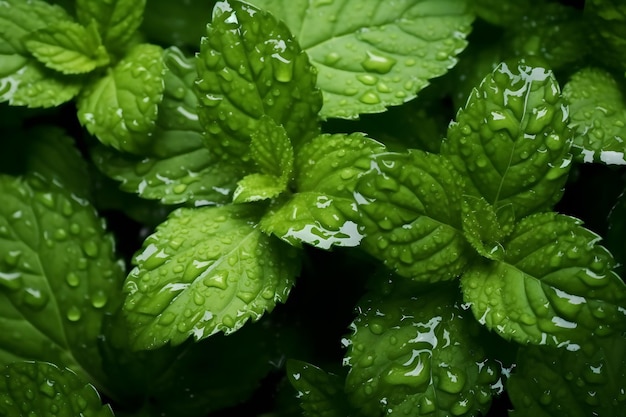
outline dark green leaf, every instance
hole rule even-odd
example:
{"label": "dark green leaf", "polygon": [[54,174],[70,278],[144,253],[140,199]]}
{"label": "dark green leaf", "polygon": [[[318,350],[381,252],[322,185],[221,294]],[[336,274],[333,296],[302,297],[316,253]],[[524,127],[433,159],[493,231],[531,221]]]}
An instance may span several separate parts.
{"label": "dark green leaf", "polygon": [[594,30],[590,39],[592,46],[592,51],[593,55],[601,60],[604,64],[621,71],[626,70],[626,5],[619,0],[595,0],[585,2],[585,12],[587,19]]}

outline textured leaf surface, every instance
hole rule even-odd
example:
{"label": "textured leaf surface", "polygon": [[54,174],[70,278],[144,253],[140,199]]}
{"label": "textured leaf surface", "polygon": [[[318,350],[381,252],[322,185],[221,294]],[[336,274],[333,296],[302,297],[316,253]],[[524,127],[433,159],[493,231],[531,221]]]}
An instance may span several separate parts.
{"label": "textured leaf surface", "polygon": [[610,165],[626,165],[626,104],[619,85],[610,73],[598,68],[586,68],[574,74],[564,88],[563,93],[570,105],[570,125],[575,131],[573,150],[578,161],[587,162],[598,162]]}
{"label": "textured leaf surface", "polygon": [[480,86],[473,91],[465,107],[457,113],[456,121],[450,125],[447,136],[442,145],[442,154],[450,157],[455,167],[466,179],[465,193],[483,197],[497,209],[505,204],[512,204],[517,218],[551,206],[559,200],[571,163],[570,147],[571,139],[567,126],[568,110],[561,96],[558,84],[551,71],[527,65],[523,61],[515,65],[503,63],[484,79]]}
{"label": "textured leaf surface", "polygon": [[363,232],[365,236],[361,245],[364,250],[381,260],[390,268],[401,275],[415,280],[432,282],[453,279],[466,266],[469,246],[463,235],[461,223],[461,207],[462,180],[447,159],[441,156],[420,151],[412,151],[406,154],[394,153],[384,153],[373,158],[370,171],[362,176],[357,184],[355,195],[362,217]]}
{"label": "textured leaf surface", "polygon": [[349,345],[345,360],[350,369],[346,382],[346,391],[353,404],[367,416],[389,415],[394,416],[471,416],[486,412],[489,408],[492,394],[499,382],[499,367],[487,359],[484,352],[475,339],[478,329],[476,322],[454,303],[451,288],[444,288],[441,292],[415,297],[405,295],[383,296],[370,296],[359,304],[359,315],[351,326],[353,333],[344,343]]}
{"label": "textured leaf surface", "polygon": [[626,338],[621,335],[607,338],[598,338],[594,340],[594,349],[590,352],[563,352],[559,350],[532,346],[521,348],[518,355],[518,364],[507,385],[508,392],[514,406],[514,411],[509,414],[513,417],[545,417],[563,415],[574,417],[599,416],[616,416],[623,415],[626,401]]}
{"label": "textured leaf surface", "polygon": [[530,0],[520,0],[513,2],[505,2],[497,0],[474,0],[472,3],[472,10],[479,17],[494,25],[501,26],[506,28],[513,24],[519,24],[521,20],[531,12],[532,8],[532,4]]}
{"label": "textured leaf surface", "polygon": [[527,217],[520,221],[504,246],[505,252],[504,260],[476,264],[471,266],[461,279],[465,302],[470,303],[474,315],[479,321],[505,338],[524,344],[549,345],[561,347],[574,351],[590,343],[592,336],[603,336],[626,328],[626,286],[612,270],[614,263],[612,256],[605,248],[597,244],[599,236],[581,226],[581,220],[553,213],[543,213]]}
{"label": "textured leaf surface", "polygon": [[397,105],[414,98],[419,91],[428,85],[430,79],[442,75],[456,63],[456,55],[462,51],[466,45],[465,37],[470,32],[473,17],[465,0],[406,0],[391,2],[382,2],[374,0],[340,0],[311,2],[307,0],[253,0],[254,4],[271,11],[276,17],[285,21],[319,72],[318,85],[324,95],[324,105],[320,113],[322,117],[356,118],[359,114],[381,112],[391,105]]}
{"label": "textured leaf surface", "polygon": [[590,39],[593,47],[592,50],[594,56],[598,58],[605,64],[620,71],[626,70],[626,5],[619,0],[593,0],[585,3],[585,12],[590,24],[594,31]]}
{"label": "textured leaf surface", "polygon": [[86,26],[95,22],[104,44],[107,49],[119,54],[127,49],[132,39],[141,23],[146,2],[146,0],[112,0],[104,1],[82,0],[76,0],[76,12],[79,22]]}
{"label": "textured leaf surface", "polygon": [[256,207],[249,205],[232,205],[223,207],[209,207],[194,209],[178,209],[147,238],[142,249],[134,258],[136,266],[129,275],[125,284],[126,300],[124,307],[134,335],[134,346],[141,348],[156,348],[170,341],[174,344],[180,344],[192,335],[196,340],[205,338],[219,331],[229,334],[241,327],[249,319],[256,321],[266,311],[285,300],[299,268],[296,252],[276,239],[264,234],[255,226],[257,220]]}
{"label": "textured leaf surface", "polygon": [[105,233],[102,221],[97,217],[94,209],[83,200],[55,188],[46,187],[35,179],[29,183],[3,175],[0,179],[0,193],[3,203],[0,208],[0,323],[3,330],[0,334],[0,361],[5,364],[19,359],[34,359],[62,364],[85,376],[100,380],[101,373],[97,342],[103,316],[118,308],[117,301],[123,266],[114,259],[112,238]]}
{"label": "textured leaf surface", "polygon": [[295,167],[295,187],[297,192],[291,196],[275,203],[261,221],[262,230],[277,236],[295,246],[305,243],[327,250],[333,246],[357,246],[363,237],[362,233],[358,230],[358,213],[353,195],[357,179],[370,168],[371,155],[384,151],[383,145],[360,134],[338,135],[322,135],[303,146],[296,156]]}
{"label": "textured leaf surface", "polygon": [[121,182],[120,187],[125,191],[137,193],[143,198],[160,200],[163,204],[174,204],[190,202],[195,205],[224,204],[230,201],[232,193],[241,174],[241,167],[227,161],[219,161],[204,145],[200,125],[196,111],[197,99],[192,89],[196,76],[193,60],[188,58],[177,48],[169,48],[164,53],[164,63],[165,67],[164,82],[165,86],[163,98],[158,108],[158,119],[149,144],[143,155],[139,156],[119,152],[104,146],[98,146],[92,152],[93,158],[98,168],[112,178]]}
{"label": "textured leaf surface", "polygon": [[29,51],[48,68],[67,74],[78,74],[91,72],[97,67],[109,64],[109,57],[102,44],[98,33],[93,25],[86,27],[73,22],[62,21],[31,33],[26,37],[25,44]]}
{"label": "textured leaf surface", "polygon": [[42,416],[50,415],[96,417],[114,417],[114,415],[109,405],[103,406],[99,395],[95,388],[67,368],[63,369],[53,364],[44,362],[16,362],[6,366],[3,370],[0,380],[0,414],[4,415],[19,416],[33,415]]}
{"label": "textured leaf surface", "polygon": [[141,44],[134,47],[114,68],[109,69],[106,76],[94,79],[81,93],[77,102],[79,119],[82,125],[103,143],[122,151],[141,154],[151,141],[151,134],[155,127],[159,103],[163,100],[164,81],[163,50],[159,47],[147,44]]}
{"label": "textured leaf surface", "polygon": [[309,417],[344,417],[351,412],[346,402],[343,390],[343,380],[336,375],[328,373],[322,369],[305,362],[290,359],[287,363],[287,375],[292,386],[298,391],[297,395],[300,401],[300,405],[304,413],[303,415]]}
{"label": "textured leaf surface", "polygon": [[207,36],[202,39],[198,61],[198,79],[196,83],[200,106],[198,114],[203,125],[208,146],[214,151],[247,159],[251,134],[256,131],[261,117],[266,115],[284,128],[294,147],[318,132],[317,114],[321,104],[321,93],[315,88],[316,73],[307,56],[300,48],[285,25],[268,13],[250,5],[235,1],[216,3],[212,21],[207,27]]}
{"label": "textured leaf surface", "polygon": [[506,228],[510,229],[513,225],[509,224],[502,226],[494,209],[484,199],[471,196],[465,196],[462,205],[462,224],[465,237],[468,241],[480,255],[490,259],[501,259],[504,251],[501,242],[506,235]]}

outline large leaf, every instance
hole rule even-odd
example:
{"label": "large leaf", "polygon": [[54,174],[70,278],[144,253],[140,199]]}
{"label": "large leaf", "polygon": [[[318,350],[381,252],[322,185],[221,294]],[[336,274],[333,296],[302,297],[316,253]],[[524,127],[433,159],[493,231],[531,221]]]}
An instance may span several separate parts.
{"label": "large leaf", "polygon": [[67,366],[95,383],[103,380],[97,344],[102,318],[117,308],[123,265],[115,260],[113,252],[114,242],[105,232],[102,220],[98,218],[94,210],[86,201],[62,191],[59,187],[48,185],[34,179],[28,183],[22,180],[6,176],[0,176],[0,193],[3,203],[0,207],[0,324],[3,330],[0,334],[0,362],[5,364],[20,359],[49,361]]}
{"label": "large leaf", "polygon": [[92,79],[81,92],[77,103],[79,120],[83,126],[103,143],[123,151],[141,154],[143,150],[149,146],[157,117],[159,103],[163,100],[164,80],[163,52],[160,47],[147,44],[141,44],[136,46],[103,77]]}
{"label": "large leaf", "polygon": [[242,167],[228,161],[218,160],[209,149],[204,146],[201,128],[196,111],[197,99],[191,88],[196,77],[196,72],[192,59],[186,57],[178,48],[169,48],[163,54],[165,68],[164,81],[165,86],[163,99],[158,108],[158,117],[150,141],[142,155],[135,155],[118,152],[103,145],[97,147],[92,150],[93,159],[99,169],[112,178],[121,182],[120,188],[125,191],[136,193],[143,198],[160,200],[163,204],[176,204],[186,202],[196,205],[223,204],[229,202],[237,181],[241,176]]}
{"label": "large leaf", "polygon": [[442,75],[456,63],[456,55],[462,51],[466,45],[465,37],[470,31],[473,17],[465,0],[405,0],[390,2],[382,2],[378,0],[341,0],[312,2],[307,0],[252,0],[254,4],[273,13],[280,19],[285,21],[319,72],[318,85],[324,95],[324,105],[321,112],[322,117],[356,118],[361,113],[383,112],[389,105],[398,105],[415,97],[418,92],[428,85],[430,79]]}
{"label": "large leaf", "polygon": [[351,326],[352,334],[345,342],[348,346],[345,363],[351,367],[346,382],[346,391],[351,402],[367,416],[379,416],[383,414],[393,416],[473,416],[479,413],[485,414],[490,407],[491,397],[501,383],[499,379],[499,366],[487,359],[476,338],[478,330],[476,322],[454,303],[455,292],[453,287],[444,287],[441,291],[412,297],[406,294],[379,296],[370,294],[359,306],[359,315]]}
{"label": "large leaf", "polygon": [[573,75],[563,89],[563,94],[570,103],[570,125],[575,131],[573,150],[578,161],[587,162],[599,162],[609,165],[626,165],[626,104],[619,85],[610,73],[598,68],[586,68]]}
{"label": "large leaf", "polygon": [[594,349],[590,351],[564,352],[560,350],[543,347],[530,346],[519,349],[517,368],[506,384],[515,411],[510,413],[510,417],[539,417],[564,416],[576,417],[597,416],[623,416],[626,399],[626,339],[622,334],[607,338],[598,338],[594,340]]}
{"label": "large leaf", "polygon": [[449,156],[455,167],[466,179],[465,192],[485,199],[497,209],[502,206],[512,204],[517,218],[550,207],[560,199],[571,161],[569,151],[571,139],[567,126],[568,110],[561,96],[558,84],[551,71],[541,67],[533,67],[521,61],[515,65],[503,63],[484,79],[478,88],[473,91],[465,107],[458,112],[455,122],[451,123],[441,149],[442,154]]}
{"label": "large leaf", "polygon": [[114,415],[109,405],[103,405],[97,390],[69,369],[60,368],[53,364],[44,362],[15,362],[4,367],[0,381],[0,415],[9,416],[53,416],[113,417]]}
{"label": "large leaf", "polygon": [[482,323],[505,338],[524,344],[549,345],[563,347],[569,350],[577,350],[590,343],[593,336],[603,336],[626,328],[626,285],[612,270],[614,263],[612,256],[605,248],[597,244],[599,236],[581,226],[581,220],[549,212],[530,216],[520,221],[504,245],[504,258],[500,261],[479,262],[471,266],[461,279],[465,302],[470,304],[475,317]]}
{"label": "large leaf", "polygon": [[207,207],[195,209],[178,209],[147,238],[142,249],[134,258],[136,266],[130,273],[125,284],[127,296],[124,307],[133,333],[135,347],[156,348],[170,341],[174,344],[180,344],[192,335],[197,341],[220,331],[228,334],[234,332],[250,319],[257,321],[265,311],[273,309],[276,304],[285,300],[300,266],[295,251],[278,240],[261,232],[256,225],[258,218],[257,207],[250,205],[232,205],[221,207]]}
{"label": "large leaf", "polygon": [[272,233],[291,244],[296,246],[305,243],[327,250],[333,246],[357,246],[364,236],[358,229],[358,221],[359,215],[353,195],[358,177],[369,169],[372,155],[384,151],[383,145],[358,133],[349,135],[322,135],[303,146],[296,156],[295,167],[295,187],[297,192],[290,196],[276,201],[262,220],[260,225],[265,232]]}
{"label": "large leaf", "polygon": [[461,210],[462,180],[445,157],[416,150],[405,153],[385,153],[375,156],[371,162],[371,169],[361,177],[356,186],[355,196],[362,219],[364,237],[361,245],[364,250],[381,260],[390,268],[401,275],[418,281],[431,282],[453,279],[462,271],[468,261],[469,247],[463,235],[461,223]]}
{"label": "large leaf", "polygon": [[256,130],[262,116],[267,115],[284,128],[294,147],[318,133],[317,113],[321,105],[321,94],[315,87],[316,73],[307,56],[300,48],[286,26],[271,15],[250,5],[236,1],[216,3],[212,21],[207,27],[207,36],[202,39],[198,61],[198,78],[196,85],[200,106],[198,114],[205,130],[206,142],[211,149],[226,155],[231,155],[247,160],[250,137]]}

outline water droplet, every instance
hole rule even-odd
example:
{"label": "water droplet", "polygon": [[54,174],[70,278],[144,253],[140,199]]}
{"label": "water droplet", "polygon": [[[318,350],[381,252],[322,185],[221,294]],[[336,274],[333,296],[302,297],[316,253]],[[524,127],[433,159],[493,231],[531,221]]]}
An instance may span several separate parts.
{"label": "water droplet", "polygon": [[229,315],[225,315],[222,320],[222,322],[224,325],[225,326],[232,329],[233,328],[235,324],[235,320]]}
{"label": "water droplet", "polygon": [[22,280],[22,274],[19,272],[4,272],[0,271],[0,285],[10,290],[14,291],[22,288],[23,283]]}
{"label": "water droplet", "polygon": [[358,363],[358,367],[359,366],[362,368],[366,368],[372,366],[374,363],[374,356],[372,355],[365,355],[363,356],[362,356]]}
{"label": "water droplet", "polygon": [[71,234],[76,235],[78,235],[79,234],[81,230],[81,226],[77,223],[72,223],[69,229]]}
{"label": "water droplet", "polygon": [[77,273],[71,272],[67,274],[66,278],[66,282],[70,287],[74,288],[79,286],[80,284],[80,277],[76,274]]}
{"label": "water droplet", "polygon": [[362,83],[368,86],[372,86],[376,84],[378,81],[378,77],[375,76],[370,74],[359,74],[361,75],[357,75],[357,79]]}
{"label": "water droplet", "polygon": [[193,295],[193,301],[196,305],[201,306],[203,306],[206,300],[205,298],[200,292],[196,291],[195,291]]}
{"label": "water droplet", "polygon": [[550,390],[546,390],[548,391],[544,391],[540,396],[539,401],[542,405],[547,406],[552,402],[552,398],[553,398],[552,394]]}
{"label": "water droplet", "polygon": [[449,55],[444,51],[439,51],[435,56],[436,60],[442,61],[448,59]]}
{"label": "water droplet", "polygon": [[442,390],[451,394],[456,394],[462,391],[466,381],[465,373],[461,370],[455,368],[449,367],[451,368],[445,368],[441,370],[440,377],[438,383],[438,388]]}
{"label": "water droplet", "polygon": [[55,383],[54,381],[47,380],[42,384],[40,385],[39,390],[40,393],[50,398],[54,398],[56,394],[56,391],[54,387]]}
{"label": "water droplet", "polygon": [[85,254],[89,257],[94,258],[98,255],[99,251],[98,244],[94,241],[88,241],[83,244],[83,250]]}
{"label": "water droplet", "polygon": [[157,322],[160,325],[164,326],[168,326],[172,324],[175,320],[177,315],[171,312],[165,312],[160,315],[160,316]]}
{"label": "water droplet", "polygon": [[204,285],[208,287],[215,287],[224,290],[227,288],[227,279],[228,273],[226,272],[224,273],[220,273],[206,277],[203,281]]}
{"label": "water droplet", "polygon": [[467,414],[470,409],[472,405],[473,401],[472,401],[468,398],[462,398],[454,403],[450,408],[450,411],[452,415],[457,416],[461,416]]}
{"label": "water droplet", "polygon": [[106,294],[101,290],[100,290],[91,295],[91,300],[92,306],[97,309],[103,308],[107,303],[108,302],[108,298]]}
{"label": "water droplet", "polygon": [[185,184],[178,184],[173,187],[173,189],[174,193],[179,194],[181,194],[185,192],[187,188],[187,185]]}
{"label": "water droplet", "polygon": [[361,62],[361,66],[368,72],[373,72],[381,74],[386,74],[392,69],[396,62],[396,60],[392,58],[384,56],[380,54],[374,53],[367,50],[365,59]]}
{"label": "water droplet", "polygon": [[325,56],[324,61],[325,65],[331,66],[335,64],[341,59],[341,55],[339,53],[335,52],[331,52]]}
{"label": "water droplet", "polygon": [[80,320],[82,316],[81,310],[77,307],[76,306],[72,306],[67,310],[66,315],[67,319],[72,322],[76,322]]}
{"label": "water droplet", "polygon": [[32,308],[36,310],[40,310],[44,308],[47,304],[49,299],[48,295],[40,290],[32,288],[25,288],[22,299],[25,304]]}

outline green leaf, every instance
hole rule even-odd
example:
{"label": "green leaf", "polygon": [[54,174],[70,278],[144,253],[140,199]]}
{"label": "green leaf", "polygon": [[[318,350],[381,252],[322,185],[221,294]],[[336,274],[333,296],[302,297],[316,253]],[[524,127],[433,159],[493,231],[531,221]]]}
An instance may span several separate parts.
{"label": "green leaf", "polygon": [[257,131],[262,116],[266,115],[284,128],[294,147],[317,134],[318,130],[317,114],[322,104],[320,92],[315,88],[316,74],[307,57],[284,24],[268,13],[257,9],[250,5],[235,1],[217,2],[213,15],[213,20],[207,27],[207,36],[202,39],[198,61],[198,77],[196,88],[200,104],[198,114],[205,131],[207,145],[214,151],[224,155],[230,155],[247,160],[251,134]]}
{"label": "green leaf", "polygon": [[614,262],[610,253],[603,247],[597,244],[599,236],[581,226],[581,221],[574,218],[554,213],[541,213],[522,219],[504,245],[505,255],[503,260],[473,264],[461,279],[465,302],[470,304],[475,317],[482,323],[505,338],[522,344],[549,345],[561,347],[574,351],[590,343],[593,336],[602,336],[626,329],[626,286],[613,271]]}
{"label": "green leaf", "polygon": [[222,330],[226,334],[234,332],[249,319],[258,320],[263,313],[286,299],[300,265],[296,252],[276,239],[262,233],[255,224],[258,220],[257,207],[250,205],[232,205],[223,207],[209,207],[194,209],[178,209],[171,214],[144,243],[143,248],[134,258],[136,266],[129,275],[124,287],[127,296],[124,308],[133,333],[135,348],[156,348],[170,341],[174,344],[182,343],[191,335],[198,341]]}
{"label": "green leaf", "polygon": [[155,127],[159,104],[163,98],[164,82],[163,50],[157,46],[146,44],[141,44],[132,48],[125,57],[103,77],[93,79],[82,91],[77,103],[79,120],[83,126],[103,143],[122,151],[140,154],[152,141],[151,134]]}
{"label": "green leaf", "polygon": [[570,107],[570,125],[575,131],[573,150],[578,162],[599,162],[609,165],[626,165],[626,142],[626,104],[619,85],[610,73],[598,68],[585,68],[572,76],[563,89],[563,95],[568,100]]}
{"label": "green leaf", "polygon": [[473,0],[472,5],[472,10],[480,18],[494,25],[500,26],[505,28],[509,28],[513,25],[519,25],[532,11],[533,3],[529,0],[520,0],[513,2],[505,2],[497,0]]}
{"label": "green leaf", "polygon": [[605,245],[614,256],[619,266],[615,269],[622,272],[621,276],[623,276],[624,269],[626,265],[626,246],[624,243],[626,239],[626,191],[620,195],[615,204],[610,211],[608,218],[608,230],[605,239]]}
{"label": "green leaf", "polygon": [[467,264],[470,248],[463,235],[461,221],[461,206],[462,180],[445,157],[416,150],[405,153],[386,153],[375,156],[371,163],[372,168],[358,181],[355,196],[362,219],[364,238],[361,245],[365,251],[384,262],[386,266],[403,276],[417,281],[432,282],[454,279]]}
{"label": "green leaf", "polygon": [[343,389],[343,380],[336,375],[327,372],[313,365],[300,361],[289,359],[287,362],[287,375],[292,386],[298,391],[297,395],[300,401],[300,405],[304,413],[303,415],[309,417],[344,417],[350,415],[350,408],[346,401]]}
{"label": "green leaf", "polygon": [[600,60],[606,65],[621,71],[626,70],[626,31],[625,27],[626,19],[626,6],[618,0],[593,0],[585,3],[585,10],[586,17],[594,31],[590,37],[593,55]]}
{"label": "green leaf", "polygon": [[379,416],[383,414],[393,416],[472,416],[486,413],[490,406],[492,394],[501,386],[499,366],[488,359],[476,338],[479,325],[454,303],[455,292],[453,287],[446,287],[437,292],[414,296],[408,294],[379,296],[370,294],[365,300],[359,303],[359,315],[351,326],[352,334],[344,342],[348,347],[345,362],[350,368],[346,381],[346,392],[353,405],[359,408],[365,416]]}
{"label": "green leaf", "polygon": [[103,381],[97,342],[103,317],[118,308],[119,289],[123,272],[123,264],[115,261],[113,239],[105,232],[103,223],[94,210],[86,201],[65,192],[58,186],[51,187],[34,178],[27,182],[6,176],[0,176],[0,195],[3,203],[0,207],[0,325],[0,362],[4,364],[23,359],[49,361],[67,366],[94,383]]}
{"label": "green leaf", "polygon": [[147,0],[114,0],[104,1],[82,0],[76,0],[76,12],[79,22],[85,26],[95,23],[105,47],[109,50],[120,55],[126,50],[142,21],[143,14]]}
{"label": "green leaf", "polygon": [[560,199],[571,163],[569,151],[571,140],[567,126],[568,110],[560,94],[559,86],[551,71],[541,67],[533,67],[521,61],[514,65],[502,63],[473,91],[465,107],[457,113],[456,121],[449,126],[447,138],[443,142],[441,152],[450,158],[456,168],[466,179],[465,193],[483,198],[497,209],[511,203],[518,219],[537,211],[548,209]]}
{"label": "green leaf", "polygon": [[626,392],[623,385],[626,380],[626,339],[622,334],[607,338],[596,338],[593,343],[598,346],[591,352],[564,352],[560,350],[543,347],[529,346],[521,348],[518,355],[517,367],[507,383],[507,389],[515,409],[510,413],[511,417],[545,417],[566,415],[571,417],[602,416],[617,416],[623,414],[626,401]]}
{"label": "green leaf", "polygon": [[270,11],[278,18],[284,20],[319,72],[318,85],[324,95],[324,105],[320,114],[324,118],[332,117],[355,118],[360,114],[382,112],[389,106],[401,104],[415,97],[418,92],[428,85],[430,79],[443,75],[456,63],[456,57],[466,46],[465,36],[470,32],[473,17],[465,0],[406,0],[383,3],[379,1],[345,0],[311,2],[307,0],[253,0],[253,4]]}
{"label": "green leaf", "polygon": [[201,128],[196,111],[197,99],[191,88],[197,76],[192,59],[188,58],[177,48],[166,49],[163,58],[165,67],[163,100],[159,103],[157,120],[150,142],[142,155],[134,155],[118,152],[105,146],[99,146],[91,150],[95,165],[108,176],[121,182],[120,186],[124,191],[137,193],[143,198],[160,200],[163,204],[177,204],[189,201],[195,205],[225,204],[231,201],[231,196],[241,175],[242,166],[230,161],[217,160],[211,151],[204,146]]}
{"label": "green leaf", "polygon": [[501,243],[506,234],[499,222],[497,215],[493,207],[482,198],[470,196],[465,196],[462,205],[462,222],[464,234],[468,241],[480,255],[489,259],[502,260],[504,248]]}
{"label": "green leaf", "polygon": [[238,185],[233,194],[233,203],[240,203],[258,201],[269,199],[276,197],[286,189],[286,184],[281,178],[265,174],[249,174],[237,183]]}
{"label": "green leaf", "polygon": [[99,35],[94,25],[86,27],[76,23],[67,21],[62,21],[30,33],[25,39],[24,42],[28,50],[41,62],[50,69],[67,74],[79,74],[91,72],[96,68],[107,65],[109,61],[109,57],[101,42]]}
{"label": "green leaf", "polygon": [[296,155],[295,166],[295,187],[297,192],[291,196],[275,202],[259,224],[265,232],[274,234],[292,245],[297,246],[306,243],[322,249],[329,249],[333,246],[357,246],[363,237],[362,233],[358,230],[358,213],[353,194],[358,177],[369,169],[371,156],[384,150],[383,145],[356,132],[350,135],[321,135],[304,145]]}
{"label": "green leaf", "polygon": [[43,362],[15,362],[4,367],[0,381],[0,414],[4,415],[19,416],[34,415],[43,416],[51,415],[68,416],[101,417],[113,417],[114,415],[109,405],[103,405],[99,395],[95,388],[89,384],[69,369],[57,367],[55,364]]}

